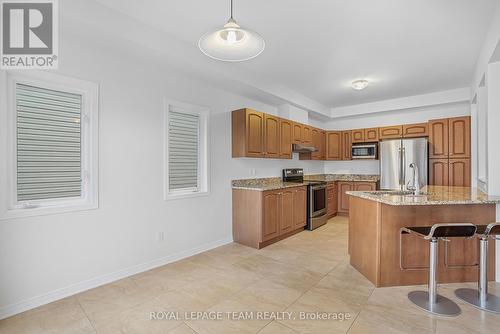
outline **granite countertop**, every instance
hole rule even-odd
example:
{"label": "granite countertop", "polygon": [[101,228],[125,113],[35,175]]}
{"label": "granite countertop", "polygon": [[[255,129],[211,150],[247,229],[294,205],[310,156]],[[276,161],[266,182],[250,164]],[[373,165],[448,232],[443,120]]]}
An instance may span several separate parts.
{"label": "granite countertop", "polygon": [[376,182],[380,179],[378,175],[369,175],[347,174],[317,174],[313,175],[304,175],[304,183],[288,182],[283,182],[281,178],[277,177],[269,178],[243,179],[232,181],[232,188],[237,189],[263,191],[274,190],[304,186],[308,185],[308,181],[324,181],[328,182],[339,181],[353,181]]}
{"label": "granite countertop", "polygon": [[432,186],[427,186],[422,189],[421,195],[413,195],[409,192],[402,194],[395,191],[351,191],[345,192],[349,195],[390,205],[399,205],[403,206],[412,205],[442,205],[465,204],[491,204],[500,203],[500,196],[491,196],[483,192],[476,188],[464,187]]}

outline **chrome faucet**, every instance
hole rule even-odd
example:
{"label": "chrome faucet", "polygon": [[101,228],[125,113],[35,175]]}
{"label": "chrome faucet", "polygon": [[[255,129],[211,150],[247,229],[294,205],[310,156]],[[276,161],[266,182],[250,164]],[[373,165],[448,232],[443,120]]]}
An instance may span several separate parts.
{"label": "chrome faucet", "polygon": [[409,183],[411,182],[411,185],[407,184],[407,189],[413,191],[415,195],[419,195],[420,193],[420,185],[419,178],[418,167],[415,163],[411,163],[409,166],[413,171],[412,179]]}

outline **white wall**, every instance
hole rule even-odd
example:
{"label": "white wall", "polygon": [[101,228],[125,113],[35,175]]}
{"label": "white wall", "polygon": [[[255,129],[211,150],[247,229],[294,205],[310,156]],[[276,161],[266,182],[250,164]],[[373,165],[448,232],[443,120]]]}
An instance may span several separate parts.
{"label": "white wall", "polygon": [[[70,28],[62,30],[59,74],[97,82],[100,88],[99,149],[99,209],[95,210],[0,221],[0,317],[110,280],[197,251],[231,241],[231,179],[253,176],[280,176],[282,167],[304,167],[307,173],[322,173],[323,162],[271,160],[231,158],[231,133],[230,111],[245,106],[276,114],[277,108],[219,90],[179,74],[177,70],[164,67],[114,49],[114,42],[107,40],[96,40],[72,33]],[[167,202],[162,200],[163,106],[163,97],[210,107],[212,113],[210,120],[211,192],[209,196]],[[5,71],[0,71],[1,101],[5,101]],[[161,231],[165,233],[165,242],[156,242],[156,234]],[[5,115],[6,109],[3,105],[1,112]]]}
{"label": "white wall", "polygon": [[[470,108],[468,103],[463,102],[427,107],[381,112],[371,115],[365,115],[340,118],[335,119],[327,123],[324,127],[329,130],[340,130],[384,126],[402,124],[425,122],[432,119],[446,118],[459,116],[470,115]],[[327,161],[325,164],[325,173],[346,173],[375,174],[379,173],[379,161]]]}

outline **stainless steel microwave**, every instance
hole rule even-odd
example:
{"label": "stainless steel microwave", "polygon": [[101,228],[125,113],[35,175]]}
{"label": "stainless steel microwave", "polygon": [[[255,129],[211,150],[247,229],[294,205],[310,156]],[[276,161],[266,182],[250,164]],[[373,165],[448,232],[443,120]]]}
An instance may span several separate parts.
{"label": "stainless steel microwave", "polygon": [[352,159],[377,159],[378,144],[376,143],[364,143],[362,144],[353,144],[352,147]]}

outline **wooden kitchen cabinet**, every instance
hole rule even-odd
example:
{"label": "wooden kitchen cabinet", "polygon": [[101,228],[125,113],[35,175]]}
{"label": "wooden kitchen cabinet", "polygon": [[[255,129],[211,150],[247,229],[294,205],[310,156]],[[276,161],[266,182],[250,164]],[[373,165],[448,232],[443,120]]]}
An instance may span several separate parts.
{"label": "wooden kitchen cabinet", "polygon": [[471,147],[470,146],[470,119],[469,115],[464,117],[460,117],[452,118],[448,119],[448,141],[449,145],[448,148],[449,158],[470,158]]}
{"label": "wooden kitchen cabinet", "polygon": [[375,191],[376,189],[376,183],[372,182],[367,182],[355,181],[357,182],[353,182],[353,190],[356,191]]}
{"label": "wooden kitchen cabinet", "polygon": [[351,160],[352,148],[352,146],[351,131],[342,131],[342,160]]}
{"label": "wooden kitchen cabinet", "polygon": [[448,159],[429,159],[429,182],[428,180],[429,185],[448,186],[449,178],[449,168]]}
{"label": "wooden kitchen cabinet", "polygon": [[365,142],[378,142],[379,140],[379,128],[366,128],[368,129],[364,129],[364,138]]}
{"label": "wooden kitchen cabinet", "polygon": [[329,182],[327,186],[327,213],[329,219],[337,214],[337,205],[338,207],[337,198],[337,193],[336,186],[335,182]]}
{"label": "wooden kitchen cabinet", "polygon": [[259,112],[247,108],[245,109],[236,110],[232,112],[232,157],[264,157],[264,113]]}
{"label": "wooden kitchen cabinet", "polygon": [[281,206],[281,191],[271,191],[263,193],[263,212],[262,235],[262,241],[266,241],[279,236],[280,232]]}
{"label": "wooden kitchen cabinet", "polygon": [[264,126],[264,144],[265,142],[264,149],[264,156],[268,158],[280,158],[280,141],[279,118],[271,115],[265,114],[264,121],[265,119]]}
{"label": "wooden kitchen cabinet", "polygon": [[403,138],[424,137],[428,136],[428,123],[418,123],[416,124],[407,124],[403,125]]}
{"label": "wooden kitchen cabinet", "polygon": [[284,119],[279,119],[280,127],[280,158],[288,159],[292,159],[292,136],[293,126],[291,121]]}
{"label": "wooden kitchen cabinet", "polygon": [[266,191],[262,191],[239,189],[233,189],[232,195],[233,207],[233,237],[234,241],[258,249],[285,238],[303,230],[306,223],[307,202],[306,187],[304,186]]}
{"label": "wooden kitchen cabinet", "polygon": [[470,187],[471,183],[471,172],[470,159],[449,159],[448,166],[449,166],[448,171],[448,186]]}
{"label": "wooden kitchen cabinet", "polygon": [[388,139],[393,139],[402,138],[403,132],[403,125],[399,125],[395,126],[379,127],[379,140]]}
{"label": "wooden kitchen cabinet", "polygon": [[311,132],[312,134],[312,147],[313,145],[316,149],[316,151],[312,152],[311,155],[311,159],[314,160],[320,160],[321,151],[320,153],[321,137],[320,130],[315,128],[312,128]]}
{"label": "wooden kitchen cabinet", "polygon": [[297,229],[305,227],[307,222],[307,192],[305,186],[300,188],[294,188],[293,214],[294,224],[294,229]]}
{"label": "wooden kitchen cabinet", "polygon": [[341,160],[342,158],[342,145],[341,147],[342,139],[342,133],[339,131],[332,131],[326,133],[326,160]]}
{"label": "wooden kitchen cabinet", "polygon": [[352,140],[352,143],[361,143],[365,142],[365,134],[364,129],[355,129],[357,130],[352,130],[351,136]]}
{"label": "wooden kitchen cabinet", "polygon": [[302,142],[302,133],[303,125],[299,123],[294,122],[293,125],[293,143],[297,144],[301,144]]}
{"label": "wooden kitchen cabinet", "polygon": [[326,132],[324,131],[320,131],[320,148],[319,146],[320,152],[320,160],[326,160]]}
{"label": "wooden kitchen cabinet", "polygon": [[312,143],[312,129],[310,126],[304,125],[302,127],[302,143],[305,145],[311,145]]}
{"label": "wooden kitchen cabinet", "polygon": [[337,210],[339,214],[343,214],[346,215],[349,211],[349,196],[345,193],[348,191],[352,191],[353,189],[353,182],[339,182],[337,183],[338,195],[338,206]]}
{"label": "wooden kitchen cabinet", "polygon": [[438,119],[429,121],[428,125],[429,137],[429,159],[439,159],[448,158],[448,144],[449,140],[448,125],[449,124],[448,119]]}

